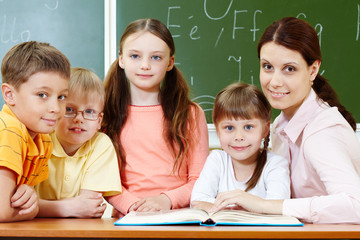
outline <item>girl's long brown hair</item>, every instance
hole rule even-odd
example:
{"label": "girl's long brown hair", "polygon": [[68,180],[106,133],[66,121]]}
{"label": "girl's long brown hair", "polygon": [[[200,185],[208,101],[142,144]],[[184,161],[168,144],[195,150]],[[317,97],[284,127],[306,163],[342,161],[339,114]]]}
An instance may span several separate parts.
{"label": "girl's long brown hair", "polygon": [[[292,17],[286,17],[275,22],[266,29],[261,38],[257,46],[258,56],[260,59],[260,51],[263,45],[268,42],[273,42],[288,48],[299,52],[310,67],[316,60],[321,60],[321,53],[320,46],[317,34],[313,27],[303,20]],[[356,122],[351,113],[347,111],[345,107],[340,102],[337,94],[325,78],[318,74],[315,79],[312,87],[320,99],[332,106],[337,107],[339,111],[355,131],[356,129]]]}
{"label": "girl's long brown hair", "polygon": [[[223,119],[250,119],[257,118],[263,120],[267,123],[270,123],[271,115],[271,107],[268,101],[262,92],[256,87],[252,85],[241,83],[235,83],[228,86],[219,92],[216,97],[213,110],[213,122],[217,129],[219,122]],[[245,191],[248,191],[255,187],[260,177],[267,160],[267,154],[270,137],[270,132],[264,139],[263,148],[259,150],[256,166],[253,174],[246,184],[247,184]]]}
{"label": "girl's long brown hair", "polygon": [[[193,134],[196,128],[195,121],[197,119],[198,109],[197,105],[189,99],[189,88],[181,72],[174,66],[173,69],[167,72],[160,88],[159,98],[164,114],[164,135],[174,156],[174,163],[173,172],[178,171],[182,165],[185,158],[189,153],[190,147],[194,144]],[[121,131],[125,124],[128,116],[128,108],[131,103],[129,84],[124,71],[119,65],[119,58],[111,66],[105,80],[105,92],[106,90],[105,100],[104,117],[102,123],[102,130],[107,133],[112,140],[116,150],[118,157],[120,169],[123,170],[126,163],[126,154],[120,139]],[[154,19],[139,19],[129,24],[125,30],[120,41],[119,55],[123,54],[123,48],[125,40],[131,35],[140,32],[150,32],[164,41],[170,49],[170,56],[174,56],[175,52],[175,46],[170,32],[165,25],[158,20]],[[192,111],[195,111],[195,117],[193,117]]]}

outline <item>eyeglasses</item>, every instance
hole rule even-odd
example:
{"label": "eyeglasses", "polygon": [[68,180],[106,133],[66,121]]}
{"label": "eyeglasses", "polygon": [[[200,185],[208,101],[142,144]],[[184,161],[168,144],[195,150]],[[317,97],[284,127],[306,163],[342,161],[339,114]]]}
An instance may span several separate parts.
{"label": "eyeglasses", "polygon": [[69,118],[74,118],[79,114],[77,113],[81,113],[83,118],[87,120],[97,120],[101,114],[96,111],[92,109],[87,109],[83,111],[78,111],[70,107],[66,107],[66,111],[65,112],[64,117]]}

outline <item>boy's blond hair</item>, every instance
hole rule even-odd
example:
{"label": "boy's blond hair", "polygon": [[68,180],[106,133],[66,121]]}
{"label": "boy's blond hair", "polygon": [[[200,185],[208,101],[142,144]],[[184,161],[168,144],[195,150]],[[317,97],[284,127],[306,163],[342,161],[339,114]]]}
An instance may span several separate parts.
{"label": "boy's blond hair", "polygon": [[93,72],[87,69],[78,67],[76,67],[71,69],[71,72],[69,86],[69,96],[75,95],[79,95],[79,94],[85,99],[87,99],[94,96],[94,94],[100,98],[102,110],[104,106],[104,104],[105,92],[103,83],[99,77]]}
{"label": "boy's blond hair", "polygon": [[65,79],[70,79],[70,63],[67,57],[57,49],[48,43],[44,43],[33,41],[20,43],[12,47],[5,55],[2,61],[1,68],[2,82],[12,85],[15,89],[19,88],[21,84],[25,83],[33,74],[40,72],[55,72]]}

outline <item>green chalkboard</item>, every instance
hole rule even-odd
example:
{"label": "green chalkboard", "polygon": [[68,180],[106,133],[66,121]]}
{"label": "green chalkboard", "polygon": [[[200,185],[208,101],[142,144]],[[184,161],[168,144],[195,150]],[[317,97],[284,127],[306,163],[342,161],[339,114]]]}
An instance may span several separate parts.
{"label": "green chalkboard", "polygon": [[[0,59],[2,59],[6,52],[13,46],[21,42],[33,40],[50,43],[64,53],[69,59],[73,67],[79,66],[88,68],[94,70],[102,79],[104,76],[104,0],[0,0]],[[0,107],[4,103],[2,97],[0,99]]]}
{"label": "green chalkboard", "polygon": [[208,122],[211,122],[211,110],[214,98],[218,91],[232,82],[239,81],[253,84],[259,87],[259,62],[257,57],[256,46],[258,41],[266,27],[274,21],[286,16],[292,16],[304,19],[310,23],[317,31],[320,39],[323,61],[321,68],[322,75],[326,77],[339,94],[341,101],[354,115],[358,123],[360,119],[360,102],[359,98],[360,88],[360,38],[359,34],[360,18],[360,0],[301,0],[297,1],[287,0],[148,0],[117,0],[117,41],[118,43],[122,33],[128,23],[139,18],[157,18],[167,25],[174,37],[176,48],[175,60],[178,67],[184,74],[192,90],[192,98],[200,104],[206,112]]}

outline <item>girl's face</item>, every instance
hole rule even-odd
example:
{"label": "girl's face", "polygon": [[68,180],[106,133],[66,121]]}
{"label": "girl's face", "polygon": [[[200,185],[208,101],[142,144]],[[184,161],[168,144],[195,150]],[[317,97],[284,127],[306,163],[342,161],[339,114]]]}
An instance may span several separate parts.
{"label": "girl's face", "polygon": [[268,42],[261,47],[260,54],[260,79],[262,90],[272,106],[273,107],[281,110],[288,119],[291,119],[297,110],[305,100],[309,94],[314,80],[319,70],[320,64],[319,60],[316,61],[309,67],[301,54],[297,51],[289,49],[273,42]]}
{"label": "girl's face", "polygon": [[268,135],[270,123],[261,119],[256,118],[250,119],[233,119],[223,118],[217,125],[217,132],[221,145],[222,149],[230,155],[233,161],[241,161],[245,164],[250,164],[254,163],[257,159],[262,140],[264,138]]}
{"label": "girl's face", "polygon": [[119,66],[125,70],[126,75],[130,82],[130,86],[131,92],[155,93],[159,92],[161,81],[164,79],[166,72],[172,70],[174,63],[174,56],[170,56],[170,49],[166,43],[163,40],[149,32],[141,32],[130,35],[124,42],[122,48],[122,53],[119,57]]}

